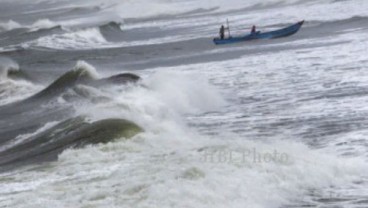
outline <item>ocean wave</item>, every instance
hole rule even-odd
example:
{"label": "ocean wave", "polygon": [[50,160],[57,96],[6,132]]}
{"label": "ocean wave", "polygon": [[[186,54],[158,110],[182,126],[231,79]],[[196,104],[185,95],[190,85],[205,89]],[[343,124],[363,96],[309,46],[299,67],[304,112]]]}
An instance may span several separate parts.
{"label": "ocean wave", "polygon": [[90,123],[82,117],[76,117],[54,124],[42,127],[34,133],[30,134],[25,138],[21,136],[14,139],[11,144],[6,146],[0,153],[0,169],[6,168],[13,168],[23,164],[29,164],[37,161],[38,163],[57,159],[58,154],[64,150],[70,148],[76,148],[84,146],[88,144],[105,143],[120,138],[130,138],[140,132],[142,132],[141,128],[135,124],[129,121],[121,119],[110,119],[102,120]]}
{"label": "ocean wave", "polygon": [[5,105],[24,99],[24,97],[28,97],[35,93],[36,92],[41,89],[41,86],[36,85],[28,81],[22,80],[16,80],[8,79],[6,80],[0,81],[0,106]]}
{"label": "ocean wave", "polygon": [[130,73],[126,73],[115,75],[105,78],[101,78],[93,66],[83,61],[78,61],[74,68],[60,76],[42,90],[39,90],[31,96],[27,97],[22,100],[2,106],[0,106],[0,115],[5,116],[17,116],[17,111],[27,111],[32,109],[41,105],[46,108],[47,108],[50,103],[52,108],[53,104],[60,105],[66,104],[63,102],[58,102],[65,97],[73,97],[72,101],[81,98],[92,99],[92,98],[83,93],[82,86],[93,88],[103,88],[104,86],[117,85],[124,85],[137,82],[140,78],[139,76]]}
{"label": "ocean wave", "polygon": [[[111,204],[111,198],[119,199],[118,206],[145,207],[154,203],[161,207],[169,207],[174,204],[181,207],[227,207],[247,206],[256,207],[281,206],[291,200],[299,199],[307,195],[309,190],[337,187],[355,181],[357,186],[367,170],[365,161],[354,158],[349,159],[328,155],[322,151],[312,149],[303,144],[290,140],[277,139],[270,141],[251,140],[225,131],[212,136],[200,135],[186,125],[185,117],[222,109],[222,96],[216,89],[198,75],[196,66],[190,66],[192,72],[172,72],[173,69],[158,68],[148,72],[139,85],[128,87],[115,86],[104,88],[96,87],[93,97],[97,97],[99,92],[110,99],[102,102],[71,103],[75,111],[67,115],[48,117],[46,123],[58,118],[58,123],[47,128],[43,125],[31,131],[27,131],[29,137],[0,153],[0,163],[5,170],[26,164],[30,164],[53,160],[57,161],[30,168],[17,174],[5,173],[6,182],[1,190],[0,205],[13,206],[38,206],[42,204],[49,206],[64,206],[78,203],[82,206],[86,206],[97,201],[102,207]],[[84,62],[79,62],[74,69],[54,81],[49,87],[61,88],[78,83],[93,82],[99,78],[92,66]],[[213,72],[212,65],[205,64],[201,69]],[[42,196],[38,202],[27,199]],[[23,182],[24,178],[32,179],[32,183]],[[229,197],[237,199],[229,201]],[[129,77],[138,78],[131,74]],[[12,199],[7,198],[11,193]],[[132,136],[132,140],[125,140]],[[56,110],[50,107],[49,111]],[[228,82],[233,84],[233,79]],[[45,105],[37,105],[41,108]]]}
{"label": "ocean wave", "polygon": [[[36,73],[62,74],[29,97],[0,107],[0,168],[1,172],[0,207],[67,207],[73,204],[77,207],[108,207],[112,204],[118,207],[251,207],[352,206],[364,206],[367,180],[366,107],[367,97],[361,89],[365,89],[365,66],[368,60],[364,55],[366,34],[351,32],[341,36],[337,31],[362,27],[367,19],[351,18],[351,13],[342,12],[335,14],[339,9],[355,11],[341,6],[331,12],[328,1],[304,1],[291,6],[275,1],[230,2],[222,0],[225,7],[207,11],[204,18],[173,16],[126,21],[137,28],[123,31],[119,22],[96,23],[84,29],[70,29],[51,35],[45,33],[31,40],[41,40],[41,46],[34,41],[32,47],[46,47],[64,50],[78,50],[85,42],[89,51],[39,51],[31,48],[20,53],[9,53],[29,66]],[[219,22],[227,19],[245,27],[252,23],[273,28],[305,17],[309,19],[298,34],[289,38],[255,42],[217,48],[206,35],[217,35]],[[159,0],[163,4],[167,3],[168,7],[189,4],[183,11],[209,6],[199,1]],[[84,58],[106,68],[97,69],[92,65],[82,61],[65,73],[62,68],[77,58]],[[328,97],[332,93],[349,88],[352,93],[357,90],[362,92],[358,96]],[[132,43],[137,45],[158,44],[151,47],[137,47],[108,50],[94,50],[106,47],[118,47]],[[105,77],[111,70],[125,71],[121,66],[146,69]],[[198,39],[176,44],[160,44],[192,36]],[[16,80],[10,77],[22,70],[7,70],[5,81]],[[166,14],[159,8],[153,8],[150,15]],[[112,36],[120,34],[115,43],[104,34],[111,32]],[[95,34],[103,38],[101,43],[92,43]],[[73,16],[63,18],[79,23]],[[220,91],[210,83],[220,86],[224,92]],[[246,7],[250,4],[261,4],[256,7]],[[266,6],[262,2],[277,2]],[[236,10],[236,6],[249,8]],[[238,30],[232,27],[232,35]],[[336,41],[337,45],[326,45]]]}
{"label": "ocean wave", "polygon": [[[130,121],[114,116],[94,121],[88,119],[80,113],[76,113],[75,108],[82,105],[104,102],[104,99],[113,99],[106,97],[102,98],[94,92],[100,89],[104,89],[108,86],[123,85],[134,82],[140,79],[137,75],[127,73],[115,75],[105,78],[100,78],[97,72],[93,66],[83,61],[79,61],[74,68],[61,76],[44,89],[30,97],[23,100],[8,104],[0,107],[0,115],[4,118],[0,123],[0,127],[7,130],[0,132],[0,152],[1,158],[0,163],[1,169],[5,167],[36,163],[51,159],[56,159],[58,154],[65,149],[73,147],[83,147],[84,145],[105,142],[122,137],[129,138],[142,131],[142,128]],[[17,126],[11,125],[11,121],[21,119]],[[45,122],[51,124],[45,126]],[[38,112],[35,116],[34,112]]]}
{"label": "ocean wave", "polygon": [[20,28],[22,27],[20,23],[19,25],[19,23],[12,20],[7,21],[9,22],[0,22],[0,31],[7,31],[15,29]]}
{"label": "ocean wave", "polygon": [[27,142],[28,139],[29,141],[31,137],[35,136],[40,133],[44,131],[53,127],[59,123],[59,122],[52,121],[47,123],[43,126],[35,131],[35,132],[18,135],[18,136],[14,138],[15,139],[11,141],[0,146],[0,152],[2,152],[6,150],[14,147],[19,144]]}
{"label": "ocean wave", "polygon": [[107,88],[94,88],[98,91],[91,92],[95,98],[106,97],[102,102],[90,102],[80,106],[74,106],[78,114],[86,115],[95,120],[104,119],[114,117],[125,118],[134,122],[141,126],[146,130],[155,132],[168,131],[180,131],[183,129],[177,129],[176,124],[183,124],[182,118],[184,115],[201,113],[220,109],[226,102],[215,87],[211,86],[208,82],[196,74],[187,74],[167,72],[162,71],[142,78],[137,84],[129,85],[111,85]]}
{"label": "ocean wave", "polygon": [[57,27],[61,27],[61,25],[48,19],[41,19],[39,20],[38,20],[32,24],[29,28],[30,28],[30,32],[32,32],[43,29],[49,29]]}
{"label": "ocean wave", "polygon": [[23,98],[29,96],[38,90],[39,90],[39,86],[36,85],[31,82],[30,81],[27,75],[24,71],[20,70],[18,63],[11,59],[6,57],[0,57],[0,105],[4,105],[8,103],[14,102]]}
{"label": "ocean wave", "polygon": [[48,19],[39,19],[32,24],[30,25],[23,25],[19,23],[12,20],[10,20],[7,22],[0,23],[0,31],[10,31],[12,30],[21,28],[28,29],[29,32],[33,32],[44,29],[49,29],[57,27],[61,27],[61,25]]}
{"label": "ocean wave", "polygon": [[19,67],[18,63],[11,59],[6,57],[0,57],[0,80],[3,80],[8,78],[8,74],[10,73],[14,73],[19,71]]}
{"label": "ocean wave", "polygon": [[[7,119],[0,123],[0,127],[8,130],[0,133],[2,148],[0,166],[15,166],[25,164],[39,163],[45,159],[56,159],[57,155],[67,148],[74,147],[82,147],[87,144],[106,142],[123,137],[131,137],[143,129],[156,131],[161,128],[158,121],[169,122],[178,121],[178,115],[206,111],[216,108],[222,101],[217,94],[211,94],[206,83],[199,84],[192,80],[198,80],[198,77],[193,76],[169,73],[158,74],[135,84],[141,78],[134,74],[126,73],[110,76],[106,78],[100,78],[93,66],[80,60],[74,68],[61,76],[43,90],[27,99],[0,107],[0,115]],[[13,119],[17,120],[22,117],[22,121],[16,126],[9,125]],[[36,117],[32,112],[38,112]],[[51,124],[45,126],[45,122]]]}
{"label": "ocean wave", "polygon": [[[112,143],[100,144],[77,149],[71,148],[64,151],[58,156],[58,161],[50,165],[46,165],[23,172],[22,177],[33,178],[32,184],[22,183],[23,187],[15,186],[19,182],[18,178],[7,173],[9,180],[1,191],[2,195],[12,193],[15,199],[10,200],[4,199],[1,203],[14,206],[26,202],[25,206],[44,204],[61,206],[78,203],[81,197],[85,198],[87,202],[82,202],[81,206],[89,204],[97,197],[105,198],[110,197],[119,198],[121,205],[144,207],[154,203],[161,207],[170,207],[173,203],[182,207],[213,207],[214,204],[219,207],[248,205],[252,207],[268,207],[270,204],[280,206],[292,200],[304,198],[310,190],[339,186],[355,180],[357,186],[367,170],[367,164],[362,160],[340,158],[328,155],[321,151],[313,150],[302,144],[294,141],[274,141],[270,143],[259,141],[250,141],[244,138],[224,134],[211,137],[198,135],[191,131],[181,131],[174,128],[174,124],[160,121],[161,125],[174,130],[169,133],[163,130],[155,132],[144,132],[135,136],[131,142],[121,138]],[[27,197],[38,197],[41,193],[48,193],[47,197],[43,197],[41,202],[27,201]],[[100,200],[99,205],[108,206],[111,200]],[[55,204],[55,200],[62,196],[66,199]],[[53,192],[57,188],[68,192]],[[235,194],[237,200],[228,201]],[[164,190],[176,190],[167,194]],[[96,127],[105,126],[103,122]],[[80,195],[80,189],[85,190]],[[76,183],[69,183],[71,179]],[[113,134],[117,131],[114,127]],[[267,197],[262,196],[267,192]],[[209,206],[208,199],[212,202]],[[75,134],[73,130],[71,135]]]}
{"label": "ocean wave", "polygon": [[[67,72],[54,81],[48,86],[46,88],[30,98],[30,99],[34,99],[55,98],[59,96],[63,93],[68,94],[68,89],[76,87],[78,85],[85,85],[95,87],[100,87],[110,85],[120,85],[139,81],[140,77],[136,75],[128,73],[120,74],[105,78],[98,78],[101,76],[97,72],[95,68],[91,65],[84,61],[78,61],[75,67],[71,70]],[[77,90],[78,92],[78,88],[73,91]],[[63,96],[68,96],[67,94]]]}
{"label": "ocean wave", "polygon": [[60,93],[64,92],[69,88],[74,86],[78,83],[80,83],[95,79],[98,76],[96,71],[94,67],[83,61],[78,61],[75,67],[61,76],[43,90],[32,97],[31,99],[38,99],[48,97],[56,97],[61,94]]}
{"label": "ocean wave", "polygon": [[105,31],[115,31],[122,32],[123,28],[122,30],[122,23],[120,22],[110,21],[112,22],[109,22],[105,24],[103,24],[99,26],[100,30]]}
{"label": "ocean wave", "polygon": [[26,43],[25,45],[29,47],[36,47],[56,49],[63,50],[85,50],[103,46],[109,44],[101,33],[99,28],[90,28],[88,29],[84,29],[66,33],[62,34],[55,34],[43,37],[38,38],[37,40]]}

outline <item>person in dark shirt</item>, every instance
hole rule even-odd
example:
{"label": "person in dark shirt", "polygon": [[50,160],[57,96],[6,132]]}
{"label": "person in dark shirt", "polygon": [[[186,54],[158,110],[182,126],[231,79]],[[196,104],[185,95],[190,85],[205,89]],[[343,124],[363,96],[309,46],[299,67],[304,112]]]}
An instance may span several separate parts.
{"label": "person in dark shirt", "polygon": [[253,25],[251,30],[251,34],[255,34],[256,32],[256,27],[257,26]]}
{"label": "person in dark shirt", "polygon": [[224,25],[221,25],[219,33],[221,39],[224,39],[225,35],[225,29]]}

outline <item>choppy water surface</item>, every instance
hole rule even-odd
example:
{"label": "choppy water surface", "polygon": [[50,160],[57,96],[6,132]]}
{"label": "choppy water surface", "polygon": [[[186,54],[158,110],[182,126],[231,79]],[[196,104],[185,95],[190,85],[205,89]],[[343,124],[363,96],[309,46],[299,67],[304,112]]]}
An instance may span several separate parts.
{"label": "choppy water surface", "polygon": [[[274,0],[245,2],[240,0],[190,1],[177,0],[101,1],[61,1],[43,0],[30,2],[3,0],[0,6],[0,207],[244,207],[255,208],[344,207],[359,208],[368,207],[367,151],[368,147],[368,103],[367,66],[368,30],[367,1],[359,0],[342,1],[332,0],[298,1]],[[217,47],[211,41],[227,18],[230,22],[232,35],[246,34],[254,23],[260,31],[269,31],[287,26],[304,19],[305,23],[297,34],[283,39],[263,40]]]}

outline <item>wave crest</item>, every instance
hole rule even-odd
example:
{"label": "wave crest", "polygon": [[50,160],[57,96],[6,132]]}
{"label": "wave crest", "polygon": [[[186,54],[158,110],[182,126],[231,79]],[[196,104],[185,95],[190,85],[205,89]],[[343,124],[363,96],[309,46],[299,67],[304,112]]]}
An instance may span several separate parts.
{"label": "wave crest", "polygon": [[63,92],[68,88],[75,86],[78,83],[86,82],[90,80],[94,80],[98,75],[97,72],[93,66],[84,61],[78,61],[74,68],[63,75],[57,79],[51,84],[46,88],[34,96],[33,98],[48,97],[53,97],[58,95]]}
{"label": "wave crest", "polygon": [[47,29],[54,28],[60,26],[59,24],[48,19],[40,19],[35,22],[30,26],[30,30],[31,32],[40,30],[41,29]]}
{"label": "wave crest", "polygon": [[33,24],[29,25],[22,25],[22,24],[12,20],[10,20],[6,22],[0,22],[0,31],[10,31],[16,29],[22,28],[30,30],[28,31],[30,32],[34,32],[43,29],[48,29],[57,27],[61,27],[61,25],[48,19],[38,19],[40,20],[36,20]]}
{"label": "wave crest", "polygon": [[19,23],[12,20],[7,21],[9,22],[0,22],[0,31],[7,31],[15,29],[20,28],[22,27],[20,23],[19,25]]}
{"label": "wave crest", "polygon": [[8,78],[8,74],[10,73],[19,71],[19,67],[18,63],[11,59],[6,57],[0,57],[0,81]]}
{"label": "wave crest", "polygon": [[27,44],[31,46],[49,48],[63,50],[70,50],[77,49],[83,50],[95,48],[96,46],[109,44],[108,42],[101,33],[99,28],[89,28],[63,34],[56,34],[39,38],[35,41],[29,43]]}

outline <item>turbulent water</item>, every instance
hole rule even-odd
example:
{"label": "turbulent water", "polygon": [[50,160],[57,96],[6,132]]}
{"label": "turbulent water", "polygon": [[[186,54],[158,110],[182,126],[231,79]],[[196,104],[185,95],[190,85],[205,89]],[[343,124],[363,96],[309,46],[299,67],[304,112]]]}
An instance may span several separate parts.
{"label": "turbulent water", "polygon": [[[344,207],[353,208],[368,207],[368,83],[367,58],[368,38],[368,0],[258,0],[254,1],[234,0],[93,0],[39,0],[35,1],[1,0],[0,7],[0,207],[212,207],[287,208],[315,207],[332,208]],[[232,36],[248,33],[253,24],[261,31],[271,31],[305,20],[304,25],[298,33],[286,38],[262,40],[216,47],[212,42],[221,24],[226,24],[226,18],[230,23]]]}

